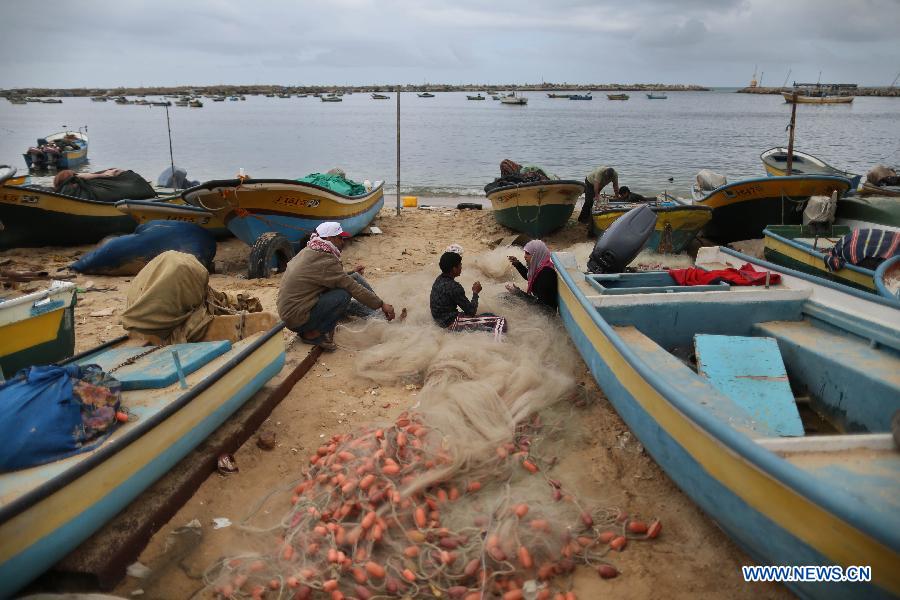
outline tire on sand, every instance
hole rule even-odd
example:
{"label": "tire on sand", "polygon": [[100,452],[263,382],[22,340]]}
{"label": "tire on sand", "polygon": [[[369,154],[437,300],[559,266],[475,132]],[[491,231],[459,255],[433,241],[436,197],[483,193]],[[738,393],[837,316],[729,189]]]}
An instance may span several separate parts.
{"label": "tire on sand", "polygon": [[248,279],[263,278],[269,278],[273,270],[277,272],[283,272],[288,262],[294,255],[293,247],[286,237],[275,232],[265,232],[256,240],[251,249],[248,262]]}

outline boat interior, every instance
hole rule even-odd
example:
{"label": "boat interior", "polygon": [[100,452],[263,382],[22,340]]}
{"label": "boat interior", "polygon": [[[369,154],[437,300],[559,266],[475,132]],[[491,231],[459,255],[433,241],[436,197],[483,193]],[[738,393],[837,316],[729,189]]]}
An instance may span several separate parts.
{"label": "boat interior", "polygon": [[567,269],[581,292],[643,367],[664,382],[665,389],[719,422],[720,432],[729,427],[813,476],[820,483],[846,494],[900,528],[900,494],[894,493],[900,473],[900,457],[890,433],[891,419],[900,409],[900,327],[882,327],[866,318],[811,299],[811,289],[792,289],[781,284],[747,288],[721,284],[689,287],[679,286],[666,271],[606,275],[586,274],[577,269]]}

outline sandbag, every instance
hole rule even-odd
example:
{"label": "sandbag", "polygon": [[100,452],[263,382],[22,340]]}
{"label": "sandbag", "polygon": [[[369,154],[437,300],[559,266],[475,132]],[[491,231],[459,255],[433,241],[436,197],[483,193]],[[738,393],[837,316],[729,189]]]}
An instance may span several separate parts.
{"label": "sandbag", "polygon": [[872,168],[867,174],[866,179],[868,183],[878,186],[885,185],[896,185],[894,183],[897,179],[897,174],[895,170],[883,164],[879,164]]}
{"label": "sandbag", "polygon": [[708,169],[701,169],[696,176],[696,181],[698,188],[703,191],[712,191],[727,184],[727,179],[722,175],[714,172]]}
{"label": "sandbag", "polygon": [[62,183],[59,189],[59,193],[69,196],[103,202],[114,202],[126,199],[149,199],[157,196],[151,185],[139,175],[133,171],[127,170],[115,176],[86,179],[75,176],[68,179]]}
{"label": "sandbag", "polygon": [[83,256],[69,266],[73,270],[86,274],[111,275],[135,275],[154,258],[165,251],[174,250],[194,256],[207,270],[211,270],[216,251],[216,242],[213,235],[205,229],[195,224],[176,221],[155,220],[138,226],[134,233],[104,240],[97,248]]}
{"label": "sandbag", "polygon": [[126,306],[121,319],[122,326],[131,334],[149,338],[158,343],[169,344],[201,341],[215,315],[229,315],[241,311],[256,312],[262,309],[258,299],[240,294],[235,295],[216,291],[209,287],[209,271],[192,255],[170,250],[162,253],[151,260],[132,281],[126,296]]}
{"label": "sandbag", "polygon": [[104,373],[97,365],[72,365],[62,366],[50,365],[24,369],[0,386],[0,472],[26,468],[50,462],[92,449],[112,432],[116,423],[116,413],[121,403],[121,383]]}

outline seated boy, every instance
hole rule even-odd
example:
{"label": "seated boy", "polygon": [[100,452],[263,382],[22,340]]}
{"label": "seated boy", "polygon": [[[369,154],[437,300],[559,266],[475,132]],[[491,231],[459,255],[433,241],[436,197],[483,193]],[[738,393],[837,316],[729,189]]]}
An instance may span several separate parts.
{"label": "seated boy", "polygon": [[452,331],[485,331],[492,332],[497,340],[507,328],[505,318],[489,313],[477,314],[479,294],[483,286],[477,281],[472,284],[473,297],[471,301],[466,297],[463,286],[454,280],[462,274],[462,256],[455,252],[445,252],[441,257],[439,263],[442,272],[434,281],[430,296],[430,307],[433,318],[438,325]]}

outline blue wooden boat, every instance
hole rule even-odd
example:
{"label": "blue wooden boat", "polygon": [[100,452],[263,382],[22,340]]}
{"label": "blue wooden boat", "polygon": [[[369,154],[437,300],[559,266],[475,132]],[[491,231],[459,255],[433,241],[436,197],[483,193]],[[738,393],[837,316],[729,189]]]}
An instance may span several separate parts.
{"label": "blue wooden boat", "polygon": [[667,99],[667,94],[663,92],[661,93],[654,93],[650,92],[652,93],[647,93],[646,95],[648,99]]}
{"label": "blue wooden boat", "polygon": [[88,158],[88,137],[86,131],[64,131],[52,134],[37,140],[36,146],[30,148],[22,155],[29,169],[43,169],[47,168],[66,169],[72,169],[87,162]]}
{"label": "blue wooden boat", "polygon": [[[108,371],[134,357],[138,357],[112,374],[123,383],[122,405],[137,417],[118,427],[98,448],[62,460],[22,470],[0,474],[0,598],[9,597],[68,554],[126,506],[208,436],[282,368],[285,358],[281,322],[267,331],[255,333],[238,342],[210,341],[159,348],[146,355],[148,347],[123,346],[124,337],[72,358],[78,364],[98,364]],[[181,389],[171,350],[178,350],[187,388]]]}
{"label": "blue wooden boat", "polygon": [[696,264],[709,270],[747,264],[782,275],[779,285],[745,288],[716,284],[691,288],[678,286],[667,272],[586,275],[571,254],[552,255],[559,278],[559,309],[564,325],[599,385],[626,423],[665,472],[760,565],[870,566],[870,581],[815,583],[798,581],[786,584],[803,598],[896,597],[900,592],[900,459],[890,432],[890,420],[900,407],[900,311],[883,299],[754,259],[725,248],[701,248]]}
{"label": "blue wooden boat", "polygon": [[900,303],[900,256],[896,256],[885,261],[876,269],[874,277],[876,292],[881,296]]}
{"label": "blue wooden boat", "polygon": [[569,96],[569,100],[574,100],[589,101],[593,99],[591,94],[586,94],[582,95],[578,94],[573,94]]}

